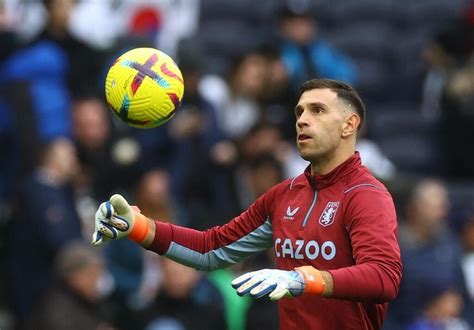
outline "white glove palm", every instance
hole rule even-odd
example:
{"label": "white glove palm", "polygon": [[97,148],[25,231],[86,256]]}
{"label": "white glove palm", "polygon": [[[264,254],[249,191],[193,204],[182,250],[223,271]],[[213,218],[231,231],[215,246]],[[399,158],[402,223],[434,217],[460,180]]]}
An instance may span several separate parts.
{"label": "white glove palm", "polygon": [[237,291],[240,296],[249,295],[254,298],[259,298],[268,295],[271,300],[278,300],[286,296],[291,297],[295,297],[300,295],[303,293],[305,286],[305,281],[301,273],[294,271],[287,271],[272,269],[265,269],[257,271],[251,272],[238,277],[231,282],[231,284]]}
{"label": "white glove palm", "polygon": [[129,234],[133,226],[134,217],[133,210],[124,197],[118,194],[114,194],[110,199],[110,201],[105,202],[100,205],[95,215],[95,231],[92,236],[92,244],[97,246],[110,239],[121,239]]}

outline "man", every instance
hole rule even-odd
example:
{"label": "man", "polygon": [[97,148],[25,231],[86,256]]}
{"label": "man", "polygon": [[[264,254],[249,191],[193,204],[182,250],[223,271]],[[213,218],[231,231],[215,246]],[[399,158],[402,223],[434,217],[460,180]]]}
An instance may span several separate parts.
{"label": "man", "polygon": [[105,54],[89,45],[71,33],[70,29],[73,10],[78,1],[74,0],[42,0],[46,15],[46,23],[44,29],[30,42],[33,44],[42,41],[50,41],[57,45],[64,53],[68,62],[66,75],[68,86],[73,96],[87,95],[95,89],[102,80],[98,73],[102,73],[102,71]]}
{"label": "man", "polygon": [[[405,272],[405,275],[401,283],[397,301],[392,304],[390,314],[385,325],[385,329],[405,329],[425,312],[426,307],[433,301],[442,296],[447,292],[463,290],[460,280],[460,261],[462,257],[462,250],[457,238],[449,228],[448,219],[451,204],[447,187],[440,181],[430,178],[426,178],[415,184],[407,202],[404,221],[400,221],[399,234],[399,240]],[[442,318],[442,313],[438,313],[438,317]],[[432,269],[438,269],[434,273]],[[437,290],[432,289],[437,286]],[[437,293],[440,297],[435,297]]]}
{"label": "man", "polygon": [[309,77],[320,76],[342,80],[353,84],[358,78],[358,73],[355,65],[351,58],[338,49],[333,46],[321,37],[320,27],[311,7],[311,2],[307,1],[307,6],[293,6],[290,4],[285,4],[278,10],[277,23],[277,30],[280,36],[280,50],[282,59],[293,86],[297,86]]}
{"label": "man", "polygon": [[73,240],[81,239],[81,222],[75,205],[71,184],[78,172],[79,168],[75,147],[71,141],[65,138],[57,138],[46,144],[40,152],[40,162],[32,174],[22,179],[19,183],[15,195],[16,201],[13,220],[8,230],[8,253],[7,257],[8,273],[8,286],[12,294],[12,303],[19,320],[22,321],[28,317],[40,298],[51,284],[54,278],[53,267],[54,258],[64,245]]}
{"label": "man", "polygon": [[274,247],[277,270],[267,269],[242,275],[232,282],[238,294],[257,298],[267,295],[274,301],[287,296],[302,296],[295,299],[282,299],[279,303],[281,329],[380,329],[387,310],[387,302],[395,298],[398,291],[402,268],[397,237],[397,223],[393,202],[385,187],[363,167],[355,147],[357,132],[365,117],[365,107],[356,92],[349,86],[341,82],[324,79],[309,80],[302,85],[300,98],[295,110],[298,149],[302,157],[311,163],[303,174],[272,187],[244,212],[226,225],[201,232],[149,219],[132,209],[120,195],[113,195],[109,202],[102,203],[96,214],[96,231],[93,236],[93,244],[98,245],[107,240],[127,236],[146,248],[179,262],[201,270],[217,269],[236,263],[253,254]]}
{"label": "man", "polygon": [[25,325],[25,329],[46,330],[56,330],[67,329],[71,330],[80,329],[113,330],[108,320],[108,305],[102,300],[103,294],[101,287],[101,280],[104,275],[104,263],[100,254],[89,245],[81,241],[72,241],[62,247],[54,260],[55,279],[49,289],[40,302],[36,305],[31,317]]}
{"label": "man", "polygon": [[139,311],[136,316],[137,320],[132,328],[139,329],[193,329],[220,330],[226,328],[224,313],[224,302],[223,297],[218,290],[203,274],[191,268],[182,265],[168,259],[160,259],[161,281],[157,296],[153,300],[150,305]]}

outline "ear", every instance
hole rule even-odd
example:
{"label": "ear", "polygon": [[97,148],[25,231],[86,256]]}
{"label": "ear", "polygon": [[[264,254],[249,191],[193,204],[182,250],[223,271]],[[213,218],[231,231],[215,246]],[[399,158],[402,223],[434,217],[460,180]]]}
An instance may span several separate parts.
{"label": "ear", "polygon": [[352,113],[348,115],[344,121],[342,128],[341,136],[344,138],[356,133],[361,121],[359,115],[356,113]]}

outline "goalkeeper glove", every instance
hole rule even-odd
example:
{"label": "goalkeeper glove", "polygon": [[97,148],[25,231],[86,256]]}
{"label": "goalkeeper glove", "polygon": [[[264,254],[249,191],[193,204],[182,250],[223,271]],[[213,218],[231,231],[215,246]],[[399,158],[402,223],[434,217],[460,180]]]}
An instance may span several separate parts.
{"label": "goalkeeper glove", "polygon": [[304,293],[321,294],[325,288],[325,283],[320,272],[311,266],[296,267],[294,271],[287,271],[272,269],[265,269],[244,274],[233,280],[231,284],[237,291],[240,296],[249,295],[254,298],[260,298],[266,295],[273,301],[278,300],[284,297],[294,297],[302,295]]}
{"label": "goalkeeper glove", "polygon": [[97,246],[110,239],[119,239],[126,237],[138,243],[142,242],[148,236],[148,219],[140,213],[138,208],[130,206],[123,196],[115,194],[107,201],[100,205],[95,215],[95,230],[92,236],[92,244]]}

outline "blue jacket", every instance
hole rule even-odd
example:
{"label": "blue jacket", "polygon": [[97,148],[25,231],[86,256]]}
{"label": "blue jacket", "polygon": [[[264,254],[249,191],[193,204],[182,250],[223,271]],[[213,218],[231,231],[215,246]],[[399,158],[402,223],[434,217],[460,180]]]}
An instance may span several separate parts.
{"label": "blue jacket", "polygon": [[[42,41],[20,50],[10,56],[0,67],[0,87],[3,91],[8,86],[16,82],[28,82],[29,89],[23,92],[31,99],[32,107],[36,122],[36,129],[41,140],[48,141],[59,136],[70,136],[70,95],[66,81],[66,76],[69,64],[65,53],[59,46],[52,42]],[[11,109],[7,97],[0,94],[0,132],[12,129],[15,125],[13,112],[19,109]]]}
{"label": "blue jacket", "polygon": [[[314,70],[318,73],[320,77],[339,80],[352,84],[356,82],[357,78],[357,71],[355,65],[349,58],[333,48],[324,41],[317,40],[308,46],[310,53],[312,62],[314,66]],[[298,86],[305,81],[317,77],[307,77],[302,49],[298,45],[286,41],[283,44],[281,52],[283,61],[289,73],[291,80],[294,85]]]}
{"label": "blue jacket", "polygon": [[15,213],[9,230],[8,241],[8,269],[9,281],[8,286],[11,290],[14,306],[21,318],[26,317],[51,283],[54,274],[53,267],[54,258],[63,245],[73,240],[81,239],[81,226],[79,217],[75,207],[72,192],[66,187],[53,186],[45,184],[38,176],[34,175],[25,179],[20,185],[17,200],[18,209]]}

